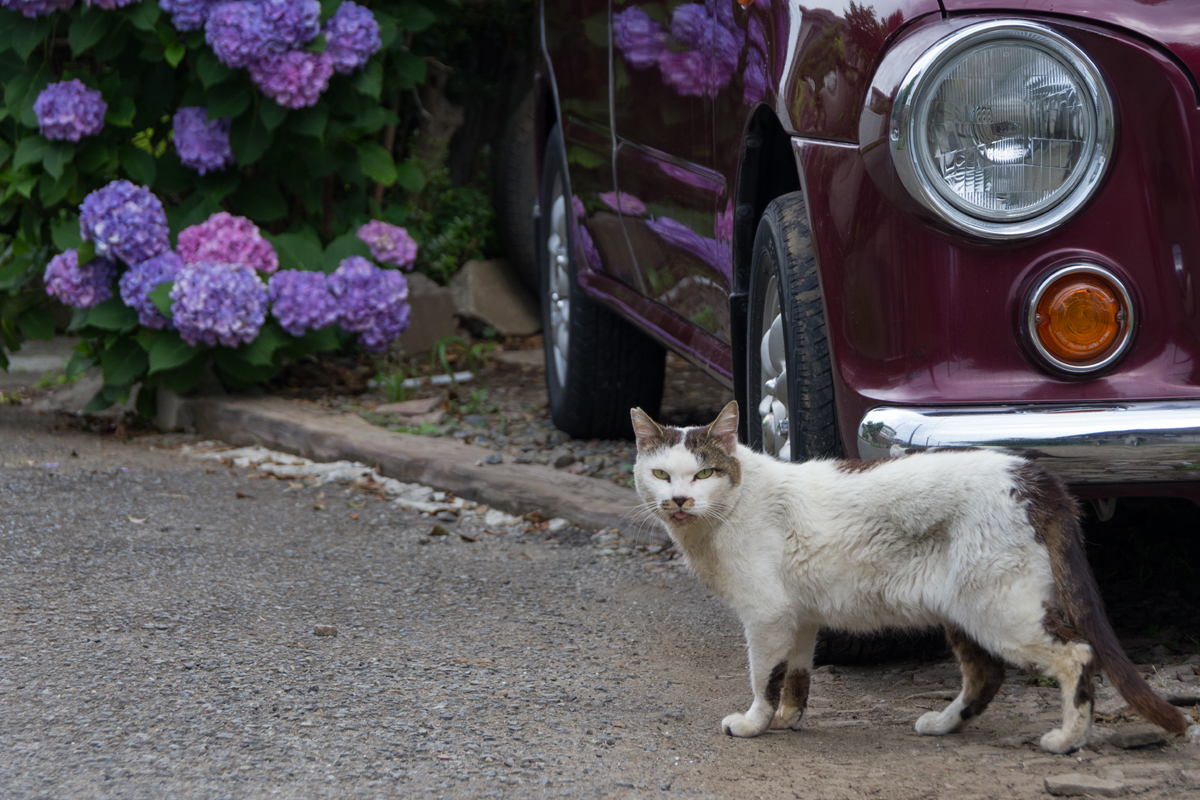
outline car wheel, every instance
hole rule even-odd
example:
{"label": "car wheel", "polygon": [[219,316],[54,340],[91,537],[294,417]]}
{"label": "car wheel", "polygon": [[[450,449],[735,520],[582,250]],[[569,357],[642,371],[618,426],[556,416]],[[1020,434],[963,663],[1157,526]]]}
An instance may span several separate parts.
{"label": "car wheel", "polygon": [[634,327],[586,295],[577,283],[574,210],[561,133],[556,125],[547,141],[539,205],[538,248],[547,388],[551,415],[556,427],[576,438],[632,438],[630,408],[637,406],[654,416],[658,413],[662,395],[666,350]]}
{"label": "car wheel", "polygon": [[839,455],[830,357],[816,263],[812,250],[803,197],[799,191],[778,197],[767,206],[755,235],[751,268],[747,352],[747,407],[749,446],[785,461],[796,461]]}
{"label": "car wheel", "polygon": [[538,291],[538,271],[535,232],[530,220],[538,189],[535,165],[536,157],[534,142],[534,92],[530,89],[508,121],[497,149],[497,162],[495,168],[494,199],[497,215],[497,227],[506,252],[518,275],[531,291]]}

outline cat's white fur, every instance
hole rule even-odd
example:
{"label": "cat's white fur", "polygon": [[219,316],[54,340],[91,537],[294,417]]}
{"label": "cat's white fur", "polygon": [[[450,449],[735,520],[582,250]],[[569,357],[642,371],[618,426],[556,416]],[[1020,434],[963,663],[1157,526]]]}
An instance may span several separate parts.
{"label": "cat's white fur", "polygon": [[[815,641],[821,626],[854,633],[944,625],[962,640],[955,649],[964,663],[964,690],[945,710],[920,716],[915,727],[921,734],[940,735],[956,731],[987,704],[1003,676],[1003,662],[1034,666],[1059,680],[1063,697],[1063,725],[1043,736],[1042,747],[1052,752],[1070,752],[1084,745],[1091,722],[1093,650],[1086,641],[1058,638],[1046,627],[1047,611],[1060,607],[1050,553],[1036,531],[1014,475],[1028,463],[1010,454],[980,450],[915,455],[868,467],[833,461],[784,463],[735,443],[738,407],[732,403],[709,429],[663,429],[634,409],[640,451],[633,475],[646,510],[662,523],[699,579],[733,608],[743,623],[748,644],[753,702],[748,712],[727,715],[721,729],[734,736],[756,736],[773,724],[797,729],[804,711]],[[725,463],[712,443],[719,442],[731,460]],[[691,433],[692,445],[710,439],[699,451],[684,444]],[[996,685],[986,691],[980,674]],[[696,476],[717,466],[710,477]],[[671,435],[681,441],[665,447]]]}

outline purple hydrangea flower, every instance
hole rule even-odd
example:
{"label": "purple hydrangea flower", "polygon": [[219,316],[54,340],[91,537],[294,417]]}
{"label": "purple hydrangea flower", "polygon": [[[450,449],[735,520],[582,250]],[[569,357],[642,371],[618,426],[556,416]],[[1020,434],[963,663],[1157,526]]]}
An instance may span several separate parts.
{"label": "purple hydrangea flower", "polygon": [[0,7],[21,13],[28,18],[48,15],[58,10],[65,10],[74,5],[75,0],[0,0]]}
{"label": "purple hydrangea flower", "polygon": [[364,66],[372,55],[382,47],[378,23],[370,10],[348,0],[341,4],[336,12],[327,20],[323,30],[327,42],[326,51],[332,58],[335,71],[341,74],[348,74]]}
{"label": "purple hydrangea flower", "polygon": [[702,97],[709,83],[709,77],[711,65],[700,53],[690,50],[666,52],[659,63],[664,83],[680,95]]}
{"label": "purple hydrangea flower", "polygon": [[641,8],[631,7],[613,17],[613,29],[614,43],[621,52],[625,60],[631,67],[642,69],[654,66],[667,51],[667,34],[660,24],[651,19]]}
{"label": "purple hydrangea flower", "polygon": [[747,37],[752,46],[756,47],[765,54],[768,49],[765,30],[762,24],[757,16],[751,16],[747,26]]}
{"label": "purple hydrangea flower", "polygon": [[160,9],[171,15],[173,27],[178,31],[191,31],[203,28],[216,1],[217,0],[158,0]]}
{"label": "purple hydrangea flower", "polygon": [[672,13],[670,29],[670,38],[672,43],[697,51],[707,51],[711,46],[711,42],[713,22],[711,16],[702,4],[689,3],[677,6]]}
{"label": "purple hydrangea flower", "polygon": [[45,288],[48,295],[55,296],[65,305],[83,309],[90,308],[112,297],[112,281],[116,274],[115,262],[106,258],[96,258],[84,265],[79,266],[77,250],[70,249],[52,259],[47,266],[44,275]]}
{"label": "purple hydrangea flower", "polygon": [[244,264],[201,263],[185,265],[179,272],[170,294],[174,323],[182,338],[191,345],[199,343],[232,347],[251,342],[257,337],[266,318],[267,306],[267,287],[254,269]]}
{"label": "purple hydrangea flower", "polygon": [[107,107],[100,91],[89,88],[78,79],[49,84],[39,94],[33,107],[37,117],[40,131],[47,139],[77,142],[83,137],[95,135],[102,130]]}
{"label": "purple hydrangea flower", "polygon": [[111,10],[127,6],[138,0],[85,0],[85,3],[89,6],[95,5],[104,10]]}
{"label": "purple hydrangea flower", "polygon": [[743,73],[743,102],[747,105],[752,105],[766,98],[768,83],[765,55],[755,47],[748,49],[746,67]]}
{"label": "purple hydrangea flower", "polygon": [[358,228],[356,236],[367,244],[374,258],[379,262],[406,269],[411,269],[414,263],[418,248],[417,244],[403,227],[397,226],[378,220],[374,220]]}
{"label": "purple hydrangea flower", "polygon": [[219,3],[210,10],[205,27],[207,41],[220,61],[230,67],[248,67],[251,63],[273,55],[279,55],[301,46],[315,38],[320,31],[320,5],[318,0],[234,0]]}
{"label": "purple hydrangea flower", "polygon": [[599,199],[612,210],[635,216],[640,216],[646,213],[645,204],[638,198],[625,192],[608,192],[599,194]]}
{"label": "purple hydrangea flower", "polygon": [[116,180],[87,195],[80,207],[80,226],[82,239],[93,242],[98,255],[115,257],[133,266],[170,249],[167,221],[161,201],[144,186],[137,186],[126,180]]}
{"label": "purple hydrangea flower", "polygon": [[186,264],[194,264],[203,262],[244,264],[262,272],[273,273],[278,269],[278,257],[273,247],[250,220],[219,211],[203,223],[182,230],[178,237],[178,252]]}
{"label": "purple hydrangea flower", "polygon": [[175,146],[182,163],[203,175],[210,171],[223,170],[235,162],[229,138],[231,118],[222,118],[209,122],[207,118],[207,109],[203,107],[180,107],[174,116],[173,121]]}
{"label": "purple hydrangea flower", "polygon": [[327,276],[321,272],[284,270],[276,273],[270,277],[268,290],[272,313],[286,331],[294,336],[301,336],[308,329],[320,329],[336,322],[339,315],[338,305],[329,288]]}
{"label": "purple hydrangea flower", "polygon": [[318,54],[300,50],[295,50],[279,55],[269,55],[249,65],[250,76],[261,91],[283,107],[297,109],[314,105],[326,89],[333,72],[333,61],[328,52]]}
{"label": "purple hydrangea flower", "polygon": [[185,265],[182,259],[173,251],[168,251],[143,262],[124,273],[119,280],[119,286],[121,298],[125,305],[137,311],[140,324],[153,329],[160,329],[173,327],[170,320],[162,314],[150,298],[150,294],[159,284],[174,280]]}
{"label": "purple hydrangea flower", "polygon": [[579,243],[579,248],[582,252],[583,258],[585,262],[591,269],[599,271],[602,270],[603,265],[598,251],[590,234],[581,222],[577,227]]}
{"label": "purple hydrangea flower", "polygon": [[408,288],[404,276],[396,270],[380,269],[365,258],[353,256],[342,261],[338,268],[328,279],[329,287],[337,301],[339,310],[339,322],[344,330],[359,333],[359,342],[366,350],[379,352],[386,349],[389,343],[409,326]]}
{"label": "purple hydrangea flower", "polygon": [[718,241],[732,241],[734,228],[734,211],[732,200],[728,200],[724,211],[717,214],[715,226],[715,235]]}

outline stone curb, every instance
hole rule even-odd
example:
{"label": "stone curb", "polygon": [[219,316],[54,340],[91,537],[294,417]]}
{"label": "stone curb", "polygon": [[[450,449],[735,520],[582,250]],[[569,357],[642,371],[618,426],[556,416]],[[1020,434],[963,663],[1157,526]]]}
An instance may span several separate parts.
{"label": "stone curb", "polygon": [[327,414],[309,410],[296,403],[273,397],[245,398],[207,397],[184,401],[189,407],[186,414],[200,435],[238,446],[258,445],[320,461],[349,460],[375,465],[384,476],[454,492],[458,496],[520,515],[539,508],[546,517],[561,517],[586,530],[619,528],[625,537],[648,543],[668,544],[666,534],[658,529],[634,524],[632,518],[639,501],[635,492],[601,480],[565,473],[540,464],[478,465],[486,453],[481,449],[453,440],[390,432],[372,425],[354,414]]}

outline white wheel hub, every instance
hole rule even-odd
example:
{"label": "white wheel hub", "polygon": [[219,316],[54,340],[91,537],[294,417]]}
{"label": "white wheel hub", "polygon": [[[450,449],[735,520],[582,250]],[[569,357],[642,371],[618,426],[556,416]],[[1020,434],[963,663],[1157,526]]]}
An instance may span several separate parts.
{"label": "white wheel hub", "polygon": [[789,405],[785,339],[778,290],[777,278],[773,276],[769,282],[764,296],[762,317],[763,325],[760,347],[760,401],[758,409],[761,421],[763,451],[783,461],[791,461],[788,411]]}
{"label": "white wheel hub", "polygon": [[561,176],[555,182],[552,202],[550,208],[550,222],[545,246],[547,251],[549,275],[547,300],[550,313],[550,330],[546,332],[549,336],[559,386],[565,386],[568,363],[568,353],[570,322],[570,257],[568,246],[569,205],[563,193]]}

